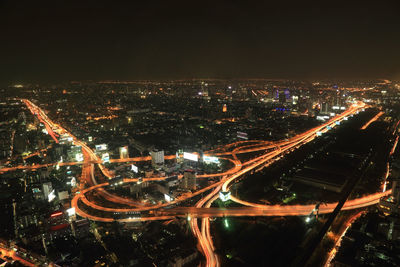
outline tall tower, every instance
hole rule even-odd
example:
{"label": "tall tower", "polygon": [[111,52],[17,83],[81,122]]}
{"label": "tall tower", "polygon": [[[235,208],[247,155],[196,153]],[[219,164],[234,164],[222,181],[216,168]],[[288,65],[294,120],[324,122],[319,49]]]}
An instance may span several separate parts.
{"label": "tall tower", "polygon": [[202,82],[201,83],[201,92],[203,97],[208,97],[209,94],[208,89],[208,83]]}
{"label": "tall tower", "polygon": [[19,237],[18,236],[18,232],[17,219],[16,206],[16,202],[14,198],[13,203],[13,214],[14,228],[15,238]]}
{"label": "tall tower", "polygon": [[129,157],[128,146],[124,146],[119,148],[120,159],[130,158]]}
{"label": "tall tower", "polygon": [[195,190],[196,188],[196,173],[192,170],[186,170],[184,173],[181,185],[182,188],[188,190]]}
{"label": "tall tower", "polygon": [[164,151],[162,150],[155,150],[151,151],[152,164],[153,166],[160,165],[164,164]]}

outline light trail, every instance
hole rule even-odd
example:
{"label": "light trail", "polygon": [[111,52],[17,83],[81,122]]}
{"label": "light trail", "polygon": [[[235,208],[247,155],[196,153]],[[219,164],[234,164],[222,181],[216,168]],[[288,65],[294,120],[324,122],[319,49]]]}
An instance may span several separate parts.
{"label": "light trail", "polygon": [[390,156],[394,154],[395,151],[399,140],[399,136],[397,136],[393,146],[390,152]]}
{"label": "light trail", "polygon": [[340,245],[343,237],[351,226],[353,222],[361,216],[361,215],[365,213],[365,211],[361,211],[353,216],[347,221],[346,226],[335,243],[335,244],[331,251],[330,251],[328,255],[329,255],[327,260],[325,264],[324,263],[324,267],[330,267],[331,265],[331,263],[335,256],[337,252],[337,249]]}
{"label": "light trail", "polygon": [[[82,171],[82,176],[90,186],[74,196],[70,205],[75,208],[77,214],[81,216],[95,221],[110,222],[114,221],[125,222],[160,220],[169,220],[175,217],[185,217],[192,218],[190,222],[193,232],[198,239],[200,248],[206,258],[206,266],[219,266],[218,256],[214,252],[214,248],[210,232],[209,217],[250,216],[291,216],[308,215],[314,208],[316,204],[306,205],[265,205],[244,201],[232,196],[231,199],[236,202],[248,206],[243,208],[232,208],[228,209],[210,208],[212,202],[218,198],[219,191],[228,191],[231,184],[234,180],[254,169],[259,170],[279,159],[284,153],[288,153],[302,145],[311,141],[316,137],[317,132],[328,132],[328,126],[333,127],[347,116],[366,106],[362,103],[354,104],[347,110],[323,124],[296,136],[286,141],[272,143],[268,141],[252,140],[241,141],[223,146],[211,151],[206,151],[205,154],[217,156],[230,155],[234,159],[229,159],[235,166],[229,170],[222,173],[198,175],[199,178],[222,177],[221,180],[190,194],[185,194],[170,202],[153,205],[145,205],[138,207],[138,202],[108,193],[103,187],[109,186],[109,182],[98,184],[94,176],[93,164],[97,164],[104,176],[108,178],[114,177],[102,164],[103,163],[87,145],[57,124],[52,123],[42,111],[28,100],[24,100],[34,114],[40,116],[46,127],[53,129],[60,134],[67,133],[72,137],[75,144],[81,146],[84,156],[84,163],[64,163],[68,165],[83,164]],[[79,202],[93,209],[105,212],[121,213],[132,212],[153,211],[154,216],[140,217],[132,217],[117,219],[89,214],[79,207]],[[382,193],[372,194],[358,199],[348,200],[342,209],[353,209],[376,204],[382,196],[389,194],[390,190]],[[99,205],[87,199],[85,194],[93,190],[100,194],[109,201],[116,203],[132,206],[132,208],[110,208]],[[195,207],[184,207],[162,210],[161,208],[176,204],[206,192],[213,189],[207,196],[201,198]],[[237,159],[237,154],[241,154],[260,151],[267,150],[262,155],[242,163]],[[125,159],[114,159],[109,161],[114,163],[144,161],[149,161],[152,157],[137,157]],[[321,214],[331,212],[338,203],[331,203],[319,209]],[[162,180],[169,177],[153,177],[144,179],[148,181],[155,181]],[[137,179],[123,179],[124,183],[137,182]],[[202,218],[201,231],[198,226],[198,218]],[[176,155],[167,155],[166,160],[174,159]],[[0,172],[5,171],[1,168]]]}
{"label": "light trail", "polygon": [[387,178],[389,177],[390,171],[390,166],[388,161],[387,163],[387,168],[384,180],[382,186],[382,192],[385,192],[387,188]]}
{"label": "light trail", "polygon": [[361,127],[361,130],[365,130],[369,125],[381,117],[384,113],[385,112],[380,112],[369,121]]}
{"label": "light trail", "polygon": [[[223,189],[225,192],[227,189],[227,185],[232,181],[247,172],[263,164],[285,151],[296,146],[305,141],[311,141],[314,134],[328,125],[336,121],[341,119],[349,113],[353,112],[357,109],[353,108],[337,116],[327,123],[313,129],[303,134],[301,134],[289,141],[281,142],[280,150],[276,150],[259,157],[259,161],[254,161],[254,163],[241,170],[241,164],[234,160],[235,167],[228,171],[232,175],[210,186],[204,188],[184,197],[179,198],[169,203],[160,204],[146,207],[116,209],[102,207],[87,200],[83,194],[98,187],[90,187],[74,197],[80,198],[86,204],[96,209],[100,209],[104,211],[126,212],[133,211],[142,211],[160,208],[163,207],[180,202],[216,187],[221,183],[224,182]],[[129,200],[110,194],[108,199],[118,203],[129,203]],[[91,160],[97,160],[97,156],[88,148],[82,143],[85,152],[92,152],[89,155]],[[99,163],[99,166],[106,176],[110,177],[110,176]],[[95,180],[93,177],[93,171],[91,171],[92,181],[89,183],[96,184]],[[203,176],[216,177],[215,173],[210,175],[205,175]],[[77,212],[79,215],[80,209],[76,205]],[[103,187],[109,184],[105,183],[104,182]],[[224,175],[224,173],[216,175]],[[75,137],[75,142],[78,142]],[[240,151],[240,148],[236,149]],[[137,205],[136,201],[135,205]]]}

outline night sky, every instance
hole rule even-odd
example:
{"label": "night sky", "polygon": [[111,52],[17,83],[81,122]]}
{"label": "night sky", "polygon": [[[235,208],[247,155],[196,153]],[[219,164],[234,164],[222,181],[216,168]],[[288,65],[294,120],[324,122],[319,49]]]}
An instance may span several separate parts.
{"label": "night sky", "polygon": [[[376,0],[374,5],[356,1],[357,5],[325,6],[285,3],[272,5],[258,1],[112,1],[4,1],[0,0],[0,82],[48,82],[78,80],[117,80],[193,78],[274,78],[307,79],[373,79],[377,78],[400,79],[400,11],[395,5],[391,6]],[[329,4],[334,1],[322,1]]]}

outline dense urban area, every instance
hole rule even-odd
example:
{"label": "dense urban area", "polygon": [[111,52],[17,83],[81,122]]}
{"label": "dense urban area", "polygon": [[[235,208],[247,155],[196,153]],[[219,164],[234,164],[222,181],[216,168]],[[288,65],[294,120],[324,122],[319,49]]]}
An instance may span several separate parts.
{"label": "dense urban area", "polygon": [[343,82],[339,81],[303,81],[254,79],[248,80],[192,79],[188,80],[93,81],[58,84],[11,84],[0,89],[0,202],[2,213],[0,237],[0,264],[15,266],[303,266],[400,266],[400,159],[398,150],[400,111],[400,83],[384,80]]}

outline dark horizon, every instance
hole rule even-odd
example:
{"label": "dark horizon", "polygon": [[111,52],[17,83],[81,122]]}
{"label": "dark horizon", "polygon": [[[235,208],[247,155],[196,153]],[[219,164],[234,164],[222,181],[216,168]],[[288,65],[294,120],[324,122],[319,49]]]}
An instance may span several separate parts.
{"label": "dark horizon", "polygon": [[0,44],[1,74],[0,83],[59,82],[78,80],[138,80],[189,79],[205,77],[227,79],[247,79],[251,78],[268,79],[319,80],[341,79],[346,80],[400,79],[400,54],[398,50],[400,46],[399,21],[396,15],[397,8],[383,3],[329,7],[321,5],[313,6],[258,3],[254,1],[223,1],[216,3],[204,1],[199,5],[182,1],[142,3],[113,3],[105,1],[88,1],[84,3],[65,1],[54,2],[50,1],[31,2],[27,1],[1,1],[0,6],[0,28],[3,40]]}

